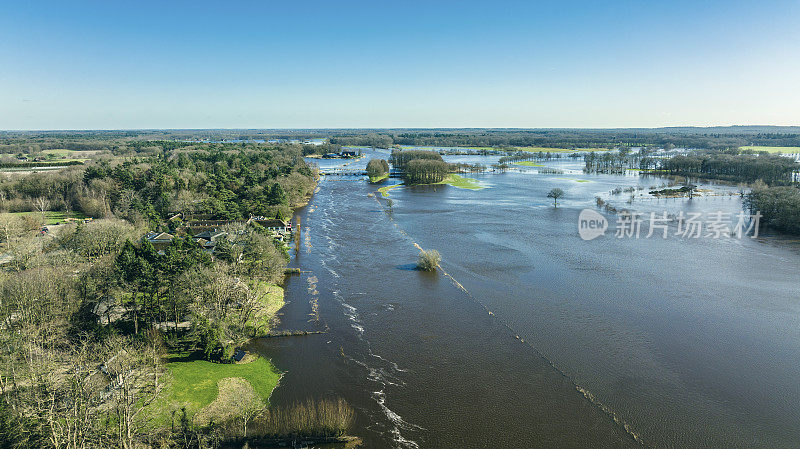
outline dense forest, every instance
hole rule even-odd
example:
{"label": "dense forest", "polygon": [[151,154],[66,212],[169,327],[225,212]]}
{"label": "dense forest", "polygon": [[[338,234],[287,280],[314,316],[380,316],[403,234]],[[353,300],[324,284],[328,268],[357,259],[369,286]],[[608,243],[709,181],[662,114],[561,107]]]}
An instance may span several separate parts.
{"label": "dense forest", "polygon": [[[211,218],[230,219],[248,218],[251,214],[273,217],[279,212],[288,217],[291,207],[303,202],[315,186],[315,173],[303,160],[301,149],[291,146],[282,147],[228,144],[203,144],[181,145],[177,148],[167,144],[147,142],[142,144],[143,156],[92,159],[82,165],[68,168],[55,173],[39,173],[27,176],[0,178],[0,211],[17,212],[37,210],[36,204],[46,204],[46,210],[79,212],[95,218],[118,217],[134,222],[141,220],[158,222],[175,213],[204,214]],[[158,152],[149,151],[157,144]]]}
{"label": "dense forest", "polygon": [[[3,222],[4,249],[11,257],[0,276],[0,327],[0,448],[215,447],[222,441],[242,439],[242,419],[250,423],[249,438],[286,438],[299,431],[319,436],[337,436],[347,428],[352,412],[344,403],[314,403],[304,407],[304,423],[294,420],[288,410],[258,408],[236,420],[218,419],[214,425],[204,426],[194,422],[185,408],[171,408],[161,399],[171,386],[166,362],[175,356],[229,363],[237,346],[269,330],[272,316],[265,308],[264,298],[271,284],[282,279],[287,256],[261,228],[243,226],[231,230],[227,256],[209,255],[189,236],[177,237],[162,251],[156,251],[148,241],[139,243],[143,229],[121,219],[104,219],[85,224],[66,225],[54,235],[43,238],[25,227],[23,222]],[[307,414],[322,409],[330,410],[323,415]]]}
{"label": "dense forest", "polygon": [[[314,189],[316,173],[303,159],[303,146],[287,144],[221,144],[159,141],[105,142],[90,134],[96,145],[107,149],[108,154],[96,154],[81,164],[41,173],[0,176],[0,265],[0,448],[217,447],[224,441],[286,441],[301,435],[328,438],[340,436],[352,420],[352,409],[341,401],[314,401],[283,410],[247,405],[247,412],[234,417],[216,416],[207,425],[195,420],[192,410],[175,406],[168,398],[173,388],[168,364],[201,360],[221,367],[232,362],[235,350],[252,338],[268,333],[283,299],[280,287],[288,257],[286,247],[273,233],[255,223],[229,223],[222,228],[212,253],[182,225],[177,213],[198,214],[213,218],[236,219],[257,215],[290,217],[293,207],[303,203]],[[41,227],[53,211],[81,213],[96,219]],[[170,232],[171,240],[157,249],[144,235],[154,229]]]}

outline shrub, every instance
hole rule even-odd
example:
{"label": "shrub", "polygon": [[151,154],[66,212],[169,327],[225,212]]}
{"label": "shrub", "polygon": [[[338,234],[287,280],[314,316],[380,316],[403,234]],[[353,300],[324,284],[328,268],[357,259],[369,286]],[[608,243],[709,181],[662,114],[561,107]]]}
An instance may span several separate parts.
{"label": "shrub", "polygon": [[424,271],[435,271],[441,261],[441,257],[438,251],[434,250],[421,250],[419,256],[417,264],[417,269]]}
{"label": "shrub", "polygon": [[249,426],[252,430],[251,435],[278,438],[291,436],[308,437],[338,437],[343,435],[351,428],[354,418],[354,410],[341,398],[333,400],[327,399],[315,401],[309,401],[288,407],[266,409],[253,418]]}

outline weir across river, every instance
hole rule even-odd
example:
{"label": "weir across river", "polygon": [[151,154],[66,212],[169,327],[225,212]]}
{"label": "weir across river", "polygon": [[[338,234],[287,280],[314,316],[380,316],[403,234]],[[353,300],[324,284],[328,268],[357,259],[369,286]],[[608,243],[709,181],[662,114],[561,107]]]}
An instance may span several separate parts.
{"label": "weir across river", "polygon": [[[325,168],[319,170],[319,175],[324,176],[367,176],[367,171],[363,168],[335,168]],[[403,172],[395,170],[391,170],[388,177],[401,177]]]}

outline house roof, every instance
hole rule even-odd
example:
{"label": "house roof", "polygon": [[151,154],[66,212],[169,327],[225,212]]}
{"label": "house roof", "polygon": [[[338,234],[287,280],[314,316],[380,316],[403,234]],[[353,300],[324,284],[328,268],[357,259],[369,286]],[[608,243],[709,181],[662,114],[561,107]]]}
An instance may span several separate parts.
{"label": "house roof", "polygon": [[287,226],[288,222],[282,221],[284,220],[274,219],[264,219],[262,220],[256,220],[257,223],[262,226],[267,227],[283,227]]}
{"label": "house roof", "polygon": [[237,223],[244,223],[244,220],[195,220],[187,222],[187,226],[192,227],[217,227],[224,226]]}
{"label": "house roof", "polygon": [[147,238],[152,241],[170,241],[175,237],[170,234],[164,232],[153,235],[148,235]]}
{"label": "house roof", "polygon": [[223,231],[213,230],[206,230],[199,233],[194,236],[196,238],[200,238],[208,240],[212,240],[218,237],[225,235],[227,235],[227,233]]}
{"label": "house roof", "polygon": [[195,238],[195,241],[201,245],[203,247],[214,247],[215,245],[214,243],[208,240],[201,238]]}

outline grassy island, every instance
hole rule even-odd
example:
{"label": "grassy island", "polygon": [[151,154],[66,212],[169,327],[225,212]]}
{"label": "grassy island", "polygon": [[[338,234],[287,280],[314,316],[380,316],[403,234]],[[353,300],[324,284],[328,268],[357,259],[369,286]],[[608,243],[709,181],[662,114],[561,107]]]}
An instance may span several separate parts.
{"label": "grassy island", "polygon": [[457,174],[448,174],[442,181],[435,184],[446,184],[455,187],[465,189],[473,190],[477,190],[485,188],[475,179],[471,178],[463,177]]}
{"label": "grassy island", "polygon": [[369,182],[372,183],[376,183],[380,182],[389,178],[389,173],[385,173],[380,175],[374,176],[369,176]]}

